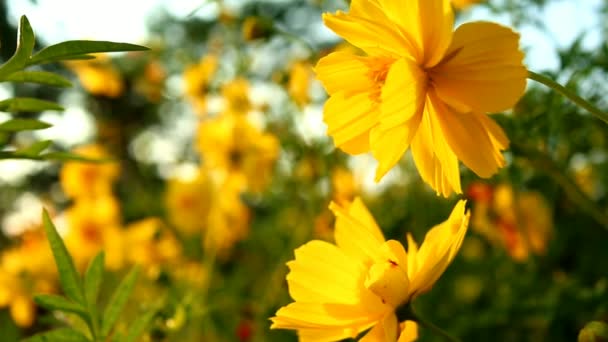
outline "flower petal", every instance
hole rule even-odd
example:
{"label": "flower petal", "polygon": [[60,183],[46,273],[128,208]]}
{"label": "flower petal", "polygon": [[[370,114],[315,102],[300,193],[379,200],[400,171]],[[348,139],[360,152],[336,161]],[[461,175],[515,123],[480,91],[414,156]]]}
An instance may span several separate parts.
{"label": "flower petal", "polygon": [[364,153],[369,151],[369,133],[373,126],[377,124],[375,105],[370,99],[368,94],[363,93],[347,97],[344,92],[338,92],[330,97],[325,103],[324,112],[324,120],[328,127],[327,134],[332,136],[335,145],[347,153],[352,154],[357,154]]}
{"label": "flower petal", "polygon": [[523,94],[526,86],[527,71],[523,64],[523,54],[519,49],[519,35],[509,28],[489,22],[475,22],[461,25],[454,33],[453,41],[443,61],[431,70],[430,75],[438,94],[445,102],[462,111],[468,110],[485,113],[503,111],[513,107]]}
{"label": "flower petal", "polygon": [[474,112],[470,113],[460,113],[445,106],[433,92],[429,92],[429,97],[437,109],[443,114],[438,116],[438,120],[445,137],[451,149],[462,162],[479,176],[485,178],[490,177],[506,164],[501,151],[507,147],[509,142],[501,128],[492,121],[487,115]]}
{"label": "flower petal", "polygon": [[450,148],[440,125],[438,115],[445,115],[445,113],[437,113],[442,108],[436,108],[431,101],[427,98],[422,121],[412,142],[412,153],[418,170],[423,180],[431,186],[437,193],[447,197],[454,191],[458,193],[462,193],[460,181],[460,175],[457,157]]}
{"label": "flower petal", "polygon": [[339,11],[335,14],[323,13],[323,20],[325,25],[337,34],[355,46],[363,50],[370,55],[379,56],[389,56],[393,57],[404,56],[410,56],[412,48],[408,40],[402,36],[390,21],[381,21],[381,18],[367,18]]}
{"label": "flower petal", "polygon": [[368,63],[370,58],[358,56],[347,52],[334,52],[320,59],[315,68],[316,76],[322,83],[328,93],[333,94],[342,91],[348,96],[354,93],[367,92],[371,89],[369,77],[367,75],[369,71]]}
{"label": "flower petal", "polygon": [[370,213],[358,196],[348,207],[342,207],[332,201],[329,207],[336,215],[335,234],[336,245],[343,251],[351,257],[353,257],[362,262],[368,262],[376,257],[380,251],[382,246],[385,241],[383,234]]}
{"label": "flower petal", "polygon": [[449,0],[426,0],[422,1],[400,0],[379,0],[386,16],[401,29],[402,35],[408,38],[416,48],[417,55],[415,54],[416,61],[422,66],[431,67],[437,64],[443,57],[450,44],[452,37],[452,33],[454,17],[450,2]]}
{"label": "flower petal", "polygon": [[372,153],[379,163],[376,173],[376,181],[380,180],[400,159],[407,150],[418,128],[421,119],[425,97],[426,81],[425,75],[416,64],[408,60],[400,59],[391,66],[382,90],[379,121],[379,125],[372,129],[370,137],[370,145]]}
{"label": "flower petal", "polygon": [[393,313],[387,315],[379,322],[364,336],[358,342],[393,342],[397,340],[397,335],[399,331],[399,326],[396,315]]}

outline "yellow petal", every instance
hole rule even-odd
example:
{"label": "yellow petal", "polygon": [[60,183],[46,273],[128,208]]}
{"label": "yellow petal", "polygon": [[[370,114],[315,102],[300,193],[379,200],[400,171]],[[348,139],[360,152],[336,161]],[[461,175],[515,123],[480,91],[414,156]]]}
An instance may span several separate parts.
{"label": "yellow petal", "polygon": [[402,34],[412,42],[416,49],[415,59],[421,66],[432,67],[440,61],[451,42],[454,16],[449,0],[419,0],[415,1],[407,0],[380,0],[381,5],[386,15],[401,28]]}
{"label": "yellow petal", "polygon": [[458,163],[458,159],[447,143],[444,133],[439,124],[437,116],[440,114],[427,97],[422,121],[412,142],[412,153],[418,170],[423,180],[429,184],[437,193],[447,197],[454,191],[458,193],[462,193],[460,182],[460,176]]}
{"label": "yellow petal", "polygon": [[405,251],[402,245],[398,242],[394,240],[389,240],[383,246],[382,259],[376,261],[370,267],[365,280],[365,286],[381,298],[383,303],[387,304],[394,308],[398,307],[408,299],[409,282],[407,272],[407,260]]}
{"label": "yellow petal", "polygon": [[330,204],[330,208],[336,216],[335,233],[335,237],[336,245],[349,256],[363,262],[367,262],[377,256],[385,240],[380,229],[372,216],[361,200],[358,196],[349,206],[344,208],[333,202]]}
{"label": "yellow petal", "polygon": [[447,142],[451,149],[464,164],[481,177],[488,178],[497,172],[505,163],[501,150],[508,146],[508,140],[500,127],[484,114],[474,112],[470,113],[460,113],[451,109],[441,102],[437,96],[431,90],[429,97],[433,104],[433,106],[436,110],[439,124],[443,132]]}
{"label": "yellow petal", "polygon": [[354,93],[367,92],[370,88],[370,80],[367,74],[369,70],[368,64],[369,58],[358,56],[345,52],[334,52],[320,59],[315,68],[316,75],[330,95],[342,91],[348,96]]}
{"label": "yellow petal", "polygon": [[417,340],[418,338],[418,325],[417,323],[413,321],[408,320],[400,324],[400,326],[401,332],[399,337],[398,342],[413,342]]}
{"label": "yellow petal", "polygon": [[368,19],[339,11],[335,14],[323,14],[323,18],[324,24],[336,33],[355,46],[363,50],[370,55],[379,56],[409,56],[411,49],[409,41],[401,35],[391,22],[387,21],[383,22],[376,19]]}
{"label": "yellow petal", "polygon": [[425,97],[426,81],[426,75],[412,62],[401,58],[391,66],[382,90],[379,121],[379,125],[372,129],[370,140],[370,145],[372,153],[379,163],[376,173],[376,181],[380,180],[400,159],[407,150],[420,124]]}
{"label": "yellow petal", "polygon": [[360,300],[360,291],[365,273],[365,269],[358,261],[351,258],[334,245],[323,241],[314,240],[295,250],[295,260],[288,262],[290,270],[287,280],[291,297],[296,301],[313,302],[327,302],[349,304],[357,304]]}
{"label": "yellow petal", "polygon": [[460,200],[454,208],[449,218],[444,222],[434,227],[427,233],[421,246],[416,256],[417,269],[415,273],[408,269],[408,274],[410,281],[410,292],[414,297],[430,290],[454,258],[462,243],[468,227],[469,217],[469,213],[465,211],[466,201]]}
{"label": "yellow petal", "polygon": [[485,113],[503,111],[513,107],[523,94],[526,86],[527,71],[523,64],[523,54],[519,49],[519,35],[508,28],[497,24],[486,22],[475,22],[461,25],[455,32],[453,40],[444,60],[430,71],[430,76],[433,81],[434,86],[442,100],[456,108]]}
{"label": "yellow petal", "polygon": [[397,338],[398,330],[399,328],[397,318],[394,313],[390,313],[383,318],[382,321],[378,322],[366,335],[359,340],[359,342],[394,342]]}

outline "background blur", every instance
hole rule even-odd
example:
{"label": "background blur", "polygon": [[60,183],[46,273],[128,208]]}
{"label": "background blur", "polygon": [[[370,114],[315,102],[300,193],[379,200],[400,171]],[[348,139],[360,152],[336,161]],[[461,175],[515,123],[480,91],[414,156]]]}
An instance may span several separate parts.
{"label": "background blur", "polygon": [[[142,306],[162,305],[146,341],[296,341],[292,331],[269,331],[269,317],[290,301],[285,282],[286,262],[293,258],[293,249],[314,238],[332,240],[333,217],[326,207],[331,199],[340,203],[361,195],[388,237],[402,240],[411,231],[419,242],[429,228],[445,219],[457,198],[441,199],[421,181],[409,155],[378,184],[372,182],[375,163],[370,156],[348,157],[333,147],[321,118],[326,95],[311,69],[322,55],[338,49],[352,49],[322,25],[320,13],[349,8],[346,0],[117,1],[17,0],[0,2],[0,56],[4,61],[14,53],[18,16],[27,15],[37,35],[37,48],[69,39],[113,40],[147,45],[151,52],[101,55],[95,60],[43,66],[74,80],[74,87],[64,91],[42,86],[0,84],[0,99],[19,95],[59,101],[66,111],[26,114],[52,124],[53,128],[11,136],[13,146],[26,146],[33,140],[52,139],[56,150],[71,150],[96,158],[113,158],[115,163],[93,164],[0,160],[0,330],[8,342],[75,318],[57,316],[34,306],[32,294],[57,291],[57,277],[39,222],[40,206],[48,208],[81,270],[98,250],[105,249],[108,292],[133,263],[145,266],[126,316],[135,315]],[[466,341],[572,341],[587,321],[608,319],[608,155],[608,131],[605,125],[557,95],[532,83],[526,94],[512,112],[494,115],[512,141],[507,167],[490,180],[482,180],[463,168],[463,184],[473,215],[470,231],[458,256],[432,291],[414,303],[425,318]],[[548,74],[605,110],[608,73],[608,4],[600,0],[490,0],[458,11],[458,23],[479,19],[498,21],[519,30],[529,69]],[[435,337],[421,329],[421,341],[433,341]]]}

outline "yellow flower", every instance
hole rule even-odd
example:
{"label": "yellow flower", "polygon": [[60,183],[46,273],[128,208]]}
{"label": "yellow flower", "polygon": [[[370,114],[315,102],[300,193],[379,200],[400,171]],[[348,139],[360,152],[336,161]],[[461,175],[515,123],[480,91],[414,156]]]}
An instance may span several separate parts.
{"label": "yellow flower", "polygon": [[212,78],[218,67],[218,58],[214,55],[209,55],[202,57],[198,64],[188,66],[184,71],[183,76],[185,83],[185,92],[187,97],[190,101],[199,115],[205,115],[207,112],[206,98]]}
{"label": "yellow flower", "polygon": [[114,98],[118,97],[123,93],[124,89],[123,79],[117,69],[113,67],[109,59],[106,55],[98,55],[96,59],[92,60],[67,62],[67,64],[77,75],[83,87],[90,93],[94,95],[99,95]]}
{"label": "yellow flower", "polygon": [[261,191],[270,180],[275,162],[279,151],[279,142],[274,135],[262,132],[248,122],[244,116],[222,115],[202,122],[199,127],[197,135],[197,146],[206,167],[221,172],[232,181],[241,184],[241,189],[256,192]]}
{"label": "yellow flower", "polygon": [[73,258],[77,267],[81,270],[85,268],[89,261],[101,250],[105,250],[105,257],[106,267],[116,270],[122,267],[123,263],[123,239],[122,232],[120,228],[120,210],[117,202],[112,196],[106,196],[93,199],[81,200],[75,202],[73,206],[67,209],[65,213],[67,222],[67,233],[65,237],[65,243]]}
{"label": "yellow flower", "polygon": [[221,93],[226,104],[225,113],[236,114],[246,114],[252,107],[249,97],[249,82],[243,78],[238,78],[224,84],[221,88]]}
{"label": "yellow flower", "polygon": [[451,1],[453,5],[456,9],[463,9],[470,6],[478,3],[484,0],[451,0]]}
{"label": "yellow flower", "polygon": [[[60,180],[64,192],[68,197],[77,198],[87,197],[88,198],[109,195],[112,191],[112,184],[119,175],[119,166],[114,162],[97,163],[70,161],[65,163],[60,172]],[[97,159],[105,159],[110,157],[102,146],[96,144],[79,147],[72,152],[87,157]]]}
{"label": "yellow flower", "polygon": [[503,111],[513,106],[525,91],[527,72],[522,63],[523,54],[518,47],[519,35],[508,28],[489,22],[476,22],[463,24],[452,33],[453,13],[449,0],[352,0],[349,13],[323,14],[324,23],[332,30],[366,52],[368,56],[358,56],[351,53],[335,52],[321,59],[316,67],[318,77],[331,96],[325,105],[324,118],[336,146],[353,155],[370,151],[379,162],[375,180],[380,180],[400,159],[410,146],[417,167],[423,180],[447,198],[453,191],[461,193],[458,159],[481,177],[489,177],[505,164],[501,151],[508,147],[508,139],[502,130],[486,113]]}
{"label": "yellow flower", "polygon": [[333,202],[330,207],[336,215],[335,236],[336,246],[325,241],[314,240],[295,250],[295,260],[288,262],[290,272],[287,277],[290,295],[296,301],[280,309],[272,319],[272,328],[296,329],[301,339],[308,341],[335,341],[356,336],[367,329],[372,328],[362,340],[377,341],[402,341],[412,337],[410,331],[399,338],[399,327],[395,310],[431,288],[454,258],[460,247],[467,229],[469,214],[465,212],[465,201],[459,201],[446,221],[429,230],[420,248],[409,234],[407,253],[402,244],[394,240],[386,241],[372,216],[360,199],[356,198],[349,206],[341,207]]}
{"label": "yellow flower", "polygon": [[125,251],[125,256],[127,260],[134,264],[142,265],[146,271],[147,275],[152,278],[158,277],[163,266],[167,266],[177,261],[182,252],[179,243],[171,232],[159,218],[146,218],[128,225],[124,233],[126,250]]}
{"label": "yellow flower", "polygon": [[359,184],[357,183],[353,174],[350,170],[342,167],[339,167],[332,170],[331,177],[332,194],[333,200],[339,204],[350,203],[359,192]]}
{"label": "yellow flower", "polygon": [[157,60],[152,60],[146,64],[142,75],[137,78],[135,82],[135,90],[146,97],[150,101],[155,103],[160,102],[166,76],[166,72],[161,63]]}
{"label": "yellow flower", "polygon": [[306,105],[310,101],[309,90],[313,73],[310,63],[303,61],[295,62],[291,69],[287,88],[289,94],[296,103],[300,106]]}
{"label": "yellow flower", "polygon": [[169,220],[179,231],[188,234],[193,234],[200,233],[206,226],[206,220],[212,200],[214,189],[213,183],[207,173],[200,169],[197,175],[194,179],[169,179],[167,186],[167,191],[165,197],[165,203]]}

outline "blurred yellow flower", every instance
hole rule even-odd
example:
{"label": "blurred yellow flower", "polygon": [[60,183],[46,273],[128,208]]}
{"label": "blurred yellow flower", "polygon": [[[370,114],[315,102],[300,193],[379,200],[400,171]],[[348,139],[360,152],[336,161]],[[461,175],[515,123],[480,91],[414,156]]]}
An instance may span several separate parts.
{"label": "blurred yellow flower", "polygon": [[341,167],[337,167],[332,170],[331,175],[332,197],[334,202],[342,205],[351,202],[355,196],[359,194],[359,185],[355,179],[353,173],[349,170],[345,168]]}
{"label": "blurred yellow flower", "polygon": [[437,193],[447,197],[453,192],[462,193],[458,159],[481,177],[490,177],[506,164],[501,152],[508,147],[508,139],[502,130],[486,113],[503,111],[512,107],[523,94],[526,85],[527,69],[522,65],[523,54],[519,49],[519,35],[508,28],[489,22],[464,23],[453,32],[453,12],[449,0],[423,0],[401,1],[375,0],[352,0],[349,13],[323,14],[323,20],[328,27],[354,45],[365,51],[368,56],[359,56],[346,52],[335,52],[321,59],[316,67],[317,76],[331,96],[324,106],[324,119],[336,146],[353,155],[371,151],[379,163],[376,173],[377,182],[398,162],[411,145],[413,157],[421,176]]}
{"label": "blurred yellow flower", "polygon": [[414,333],[405,327],[405,331],[401,331],[395,311],[419,295],[428,292],[457,254],[467,230],[469,214],[465,212],[465,201],[459,201],[446,221],[432,228],[427,234],[420,248],[409,234],[407,253],[401,243],[394,240],[386,241],[372,216],[360,199],[356,198],[352,203],[343,207],[333,203],[329,206],[336,215],[335,236],[336,246],[324,241],[314,240],[295,250],[295,260],[288,262],[290,272],[287,276],[290,295],[296,301],[278,310],[270,328],[295,329],[302,340],[338,341],[347,338],[353,338],[367,329],[372,328],[361,341],[411,341]]}
{"label": "blurred yellow flower", "polygon": [[305,61],[298,61],[293,64],[289,75],[289,79],[287,87],[288,93],[298,106],[303,106],[309,103],[310,99],[309,91],[311,82],[313,75],[313,69],[309,62]]}
{"label": "blurred yellow flower", "polygon": [[97,58],[92,60],[72,61],[66,63],[77,75],[83,87],[90,93],[94,95],[98,95],[113,98],[119,97],[124,92],[124,84],[122,76],[119,72],[111,63],[110,59],[105,55],[97,55]]}
{"label": "blurred yellow flower", "polygon": [[451,0],[451,1],[453,5],[456,9],[463,9],[472,5],[482,2],[484,0]]}
{"label": "blurred yellow flower", "polygon": [[229,114],[246,114],[252,109],[252,105],[249,98],[249,83],[247,79],[243,78],[238,78],[225,83],[221,88],[221,94],[225,102],[225,108],[224,113]]}
{"label": "blurred yellow flower", "polygon": [[150,101],[155,103],[160,102],[166,76],[166,72],[159,60],[152,60],[146,64],[142,75],[138,77],[135,83],[135,90],[146,97]]}
{"label": "blurred yellow flower", "polygon": [[240,184],[242,190],[257,192],[262,191],[270,180],[279,151],[279,141],[274,135],[262,132],[248,122],[245,116],[221,115],[202,122],[199,126],[197,134],[197,147],[205,166],[210,169],[221,172],[233,182]]}
{"label": "blurred yellow flower", "polygon": [[67,226],[67,232],[64,239],[67,247],[77,267],[82,270],[86,267],[89,261],[101,250],[105,250],[105,260],[107,268],[115,270],[123,267],[123,234],[121,230],[120,210],[118,202],[111,195],[97,198],[76,201],[73,205],[65,211]]}
{"label": "blurred yellow flower", "polygon": [[189,234],[201,233],[207,224],[206,220],[215,190],[212,182],[206,171],[201,169],[193,179],[170,179],[167,184],[167,190],[165,196],[165,203],[169,222],[182,233]]}
{"label": "blurred yellow flower", "polygon": [[150,278],[157,278],[163,267],[167,267],[174,264],[181,255],[181,247],[179,242],[171,232],[161,220],[157,218],[146,218],[130,224],[126,228],[124,234],[125,248],[125,257],[129,262],[142,266],[147,274]]}
{"label": "blurred yellow flower", "polygon": [[198,64],[188,66],[184,71],[183,76],[185,83],[185,92],[186,96],[192,104],[197,114],[202,115],[207,115],[207,104],[206,99],[209,89],[209,85],[218,67],[218,58],[214,55],[207,55],[202,57]]}
{"label": "blurred yellow flower", "polygon": [[472,227],[492,243],[505,248],[509,255],[517,261],[526,261],[531,253],[542,255],[546,253],[547,243],[551,236],[553,230],[552,213],[546,201],[540,193],[531,191],[517,192],[509,185],[503,184],[494,187],[484,184],[474,183],[467,192],[474,200]]}
{"label": "blurred yellow flower", "polygon": [[[64,164],[60,172],[60,179],[63,191],[68,197],[75,198],[87,198],[110,195],[112,191],[112,183],[116,180],[119,175],[119,165],[113,162],[96,163],[71,161]],[[93,144],[74,149],[74,153],[87,157],[95,159],[106,159],[110,157],[109,155],[101,145]]]}

